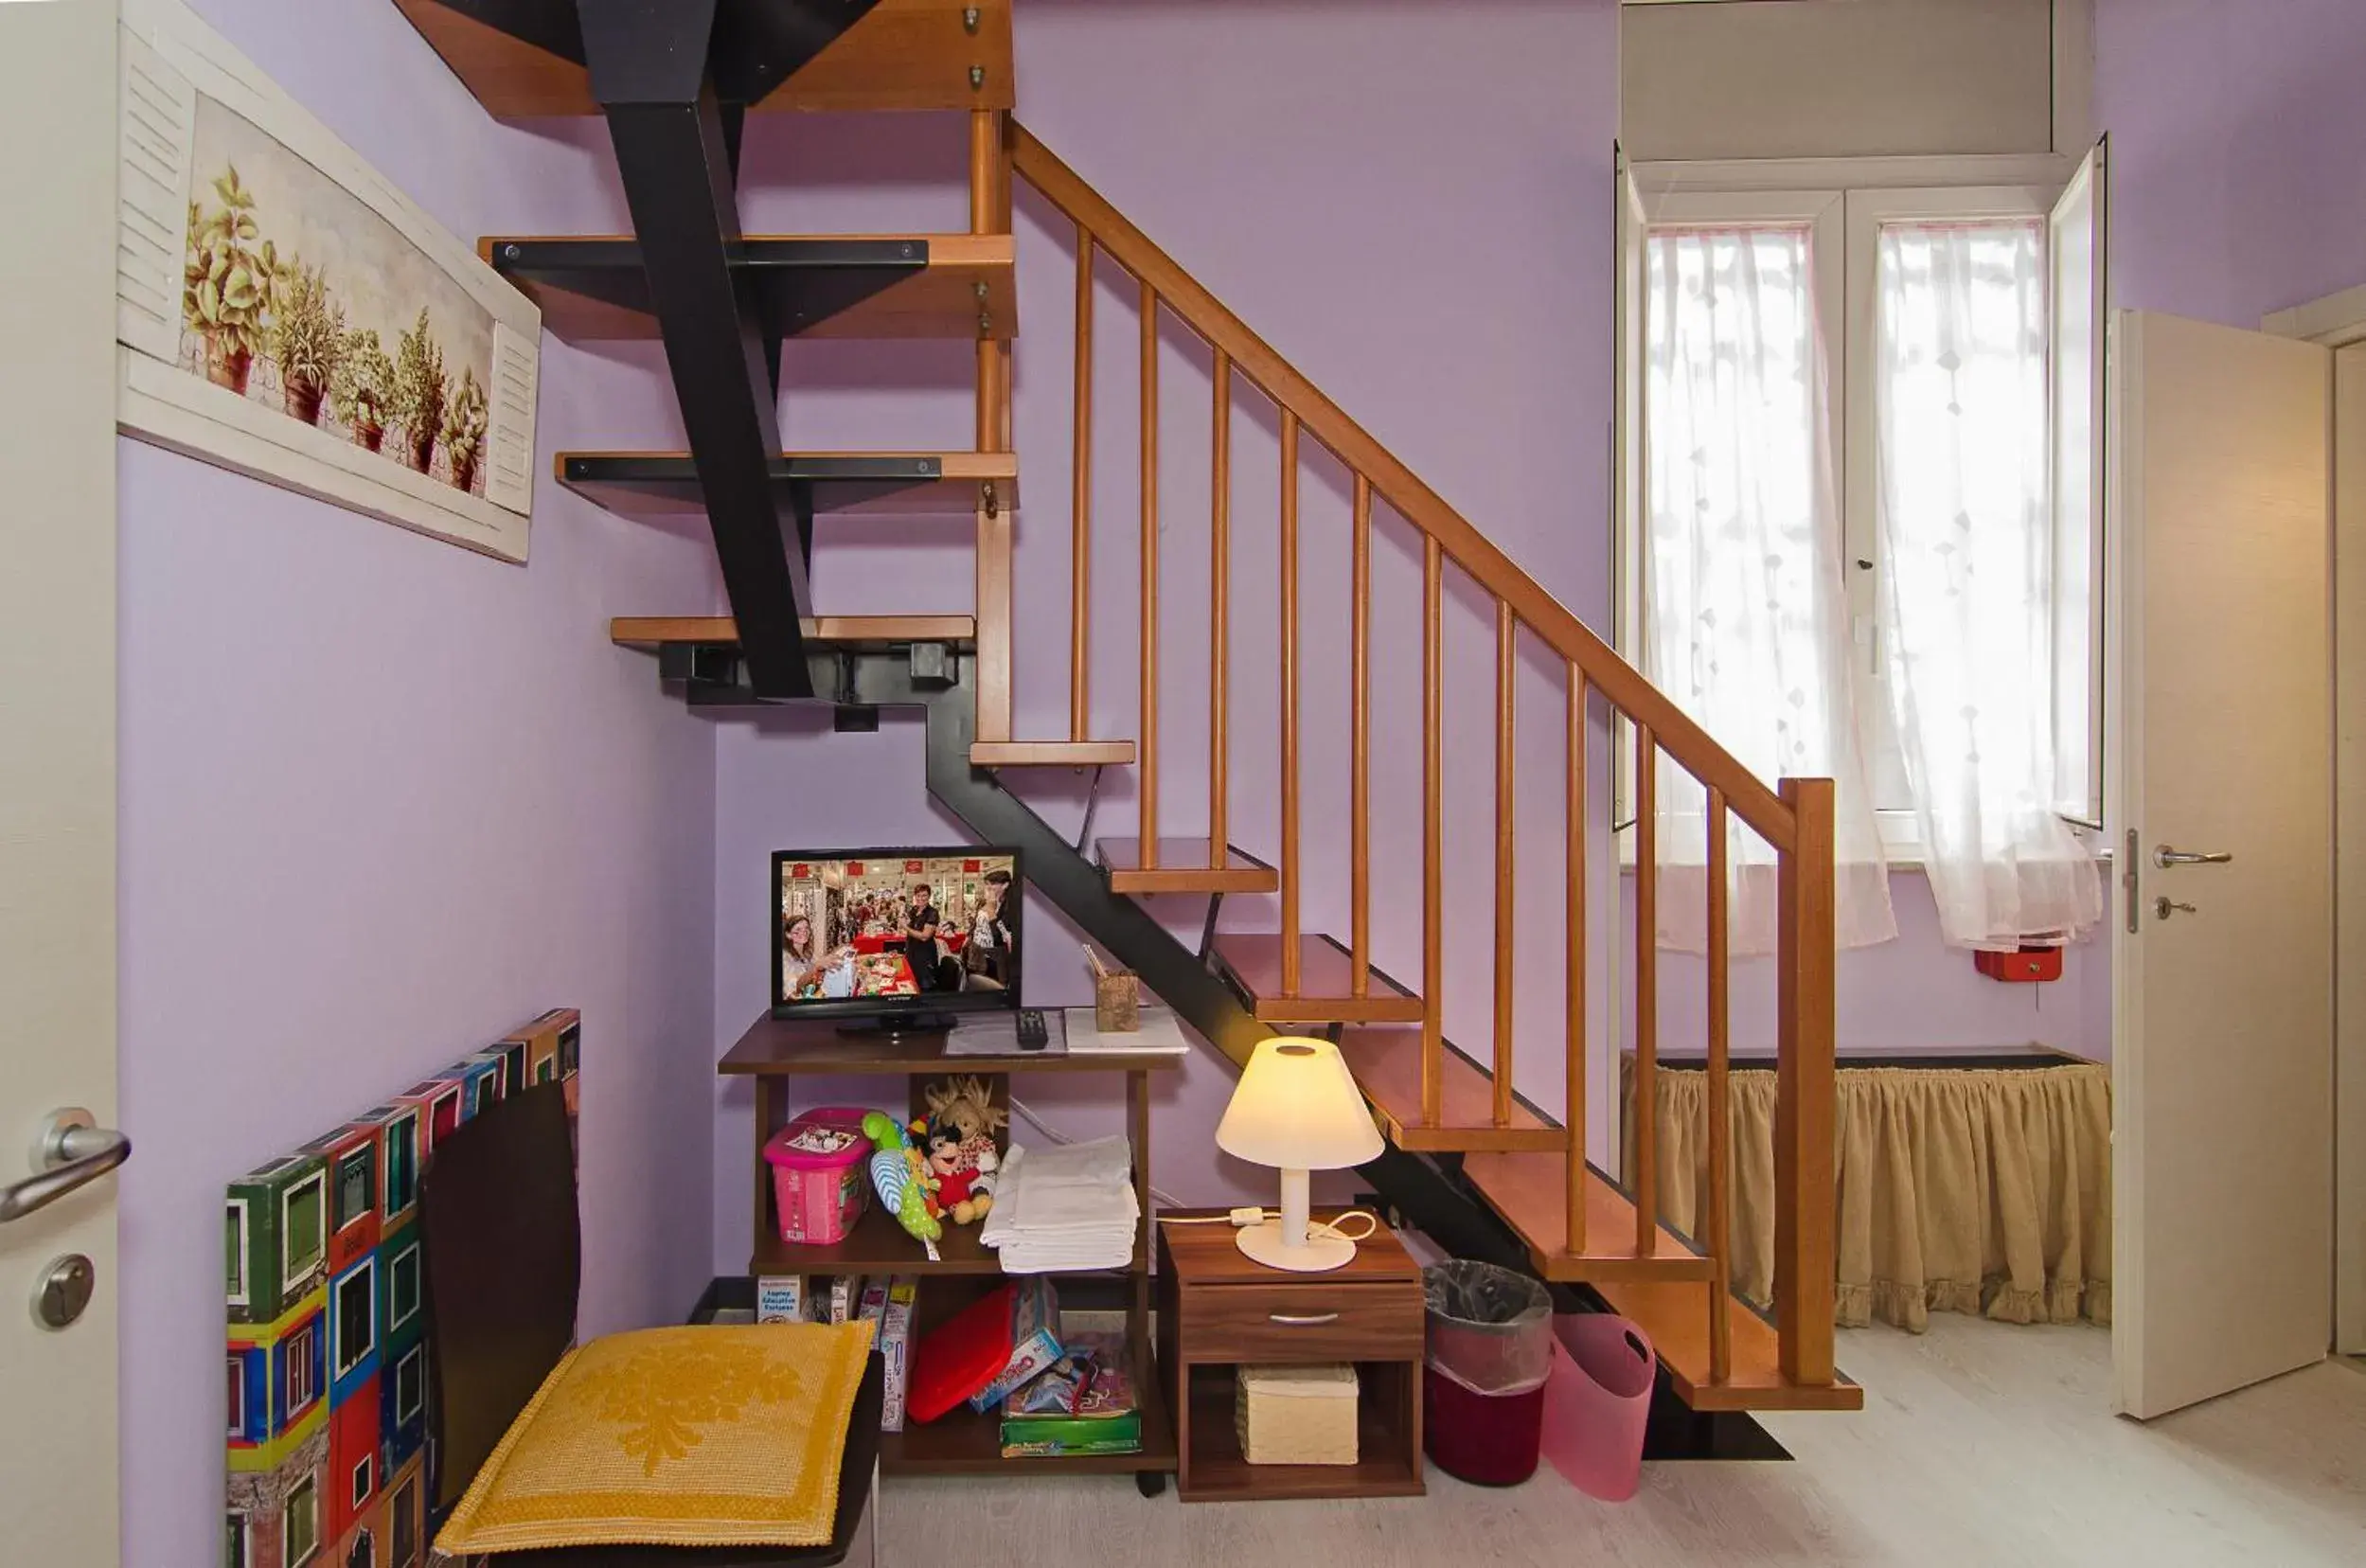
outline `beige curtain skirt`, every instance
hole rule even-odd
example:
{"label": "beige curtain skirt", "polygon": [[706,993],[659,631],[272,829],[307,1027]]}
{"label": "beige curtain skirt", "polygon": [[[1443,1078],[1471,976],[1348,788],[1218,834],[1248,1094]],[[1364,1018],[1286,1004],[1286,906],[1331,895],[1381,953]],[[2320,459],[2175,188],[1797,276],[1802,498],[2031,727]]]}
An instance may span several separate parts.
{"label": "beige curtain skirt", "polygon": [[[2110,1322],[2111,1213],[2109,1076],[2100,1064],[2027,1069],[1841,1068],[1837,1074],[1838,1318],[1846,1327],[1879,1321],[1920,1333],[1935,1310],[2018,1323]],[[1756,1068],[1731,1073],[1733,1284],[1737,1292],[1762,1309],[1771,1302],[1775,1232],[1773,1137],[1775,1073]],[[1705,1221],[1707,1193],[1706,1075],[1700,1070],[1662,1070],[1659,1075],[1656,1165],[1662,1221],[1689,1236]],[[1623,1064],[1628,1185],[1632,1185],[1632,1058]]]}

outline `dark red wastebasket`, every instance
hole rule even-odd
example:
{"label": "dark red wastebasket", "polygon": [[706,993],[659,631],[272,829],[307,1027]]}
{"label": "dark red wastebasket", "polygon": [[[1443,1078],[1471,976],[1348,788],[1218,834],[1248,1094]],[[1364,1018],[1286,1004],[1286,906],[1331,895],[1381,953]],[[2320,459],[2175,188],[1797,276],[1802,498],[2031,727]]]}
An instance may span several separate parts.
{"label": "dark red wastebasket", "polygon": [[1424,1448],[1430,1459],[1448,1473],[1475,1484],[1507,1486],[1527,1480],[1539,1464],[1546,1381],[1552,1366],[1551,1298],[1539,1281],[1492,1265],[1456,1259],[1423,1271],[1428,1308],[1424,1380]]}

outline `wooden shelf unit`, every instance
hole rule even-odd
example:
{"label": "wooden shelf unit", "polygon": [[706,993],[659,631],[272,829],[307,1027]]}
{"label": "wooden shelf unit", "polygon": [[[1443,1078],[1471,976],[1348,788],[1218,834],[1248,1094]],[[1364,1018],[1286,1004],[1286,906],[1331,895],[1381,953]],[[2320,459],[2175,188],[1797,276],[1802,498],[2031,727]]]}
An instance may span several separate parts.
{"label": "wooden shelf unit", "polygon": [[1143,1447],[1138,1453],[1004,1460],[1000,1453],[999,1417],[961,1409],[881,1437],[881,1459],[886,1473],[1136,1473],[1146,1485],[1176,1469],[1177,1450],[1150,1328],[1152,1237],[1157,1220],[1148,1177],[1150,1073],[1179,1067],[1182,1059],[1166,1054],[1015,1053],[987,1056],[949,1055],[945,1032],[844,1035],[832,1021],[778,1020],[767,1015],[754,1022],[718,1064],[719,1076],[755,1079],[753,1274],[912,1274],[921,1278],[912,1328],[916,1339],[1005,1277],[998,1256],[980,1242],[980,1227],[947,1224],[934,1261],[879,1203],[872,1203],[844,1241],[829,1246],[785,1242],[777,1237],[772,1176],[761,1152],[768,1138],[789,1118],[788,1084],[799,1077],[899,1077],[914,1080],[957,1075],[997,1076],[1032,1073],[1114,1072],[1125,1076],[1139,1220],[1133,1255],[1123,1269],[1073,1271],[1073,1274],[1118,1280],[1125,1294],[1129,1354],[1139,1393]]}
{"label": "wooden shelf unit", "polygon": [[[793,515],[800,501],[810,514],[836,516],[939,516],[967,522],[990,502],[995,508],[1016,508],[1018,466],[1014,454],[945,453],[798,453],[774,454],[769,468],[776,508],[784,518]],[[685,453],[564,452],[554,457],[555,475],[563,487],[618,516],[651,523],[706,515],[705,494],[691,454]]]}

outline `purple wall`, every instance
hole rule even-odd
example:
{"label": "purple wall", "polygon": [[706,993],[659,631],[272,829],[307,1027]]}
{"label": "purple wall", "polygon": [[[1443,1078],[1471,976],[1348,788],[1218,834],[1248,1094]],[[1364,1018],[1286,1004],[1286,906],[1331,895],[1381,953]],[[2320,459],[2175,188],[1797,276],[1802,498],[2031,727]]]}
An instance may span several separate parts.
{"label": "purple wall", "polygon": [[2366,281],[2366,7],[2350,0],[2097,0],[2095,115],[2110,134],[2113,289],[2117,307],[2165,312],[2254,329],[2265,315]]}
{"label": "purple wall", "polygon": [[[121,1109],[139,1153],[121,1175],[122,1405],[123,1560],[145,1564],[211,1562],[221,1536],[222,1471],[221,1189],[225,1179],[353,1114],[554,1004],[583,1008],[584,1327],[595,1332],[678,1319],[707,1278],[713,730],[661,697],[649,661],[606,643],[609,615],[709,605],[709,550],[608,517],[543,483],[528,570],[502,564],[129,440],[121,446]],[[601,231],[619,222],[604,154],[495,129],[385,0],[198,0],[213,25],[454,232],[471,240],[489,224]],[[543,449],[665,436],[674,417],[662,381],[545,343],[540,427]]]}
{"label": "purple wall", "polygon": [[[1029,0],[1019,15],[1020,118],[1553,591],[1598,625],[1607,610],[1610,149],[1616,121],[1615,5],[1499,0],[1456,6]],[[718,751],[716,1050],[724,1049],[764,1005],[763,859],[774,847],[941,841],[959,833],[925,801],[916,725],[890,722],[871,738],[727,725]],[[1018,532],[1018,733],[1066,734],[1073,228],[1023,189],[1015,431],[1023,488]],[[745,167],[750,229],[966,227],[963,126],[955,116],[766,126]],[[1169,323],[1161,355],[1162,831],[1205,830],[1209,385],[1206,349]],[[1346,477],[1309,446],[1302,490],[1307,928],[1346,933]],[[1133,285],[1105,263],[1096,305],[1094,711],[1098,735],[1137,735],[1138,337]],[[1277,853],[1275,547],[1278,452],[1272,409],[1243,384],[1235,393],[1234,838],[1270,859]],[[1418,976],[1418,548],[1403,524],[1382,517],[1376,530],[1376,957],[1395,973]],[[963,346],[792,345],[782,421],[792,445],[970,444],[973,355]],[[1488,977],[1491,613],[1458,601],[1450,623],[1449,1028],[1484,1048]],[[1521,986],[1521,1080],[1548,1106],[1559,1103],[1559,675],[1539,659],[1523,678]],[[816,600],[830,611],[967,610],[972,595],[968,520],[833,529],[816,561]],[[1192,1202],[1263,1195],[1270,1177],[1217,1164],[1209,1138],[1233,1079],[1225,1064],[1201,1056],[1164,1088],[1154,1172],[1161,1187]],[[744,1267],[752,1189],[748,1097],[722,1088],[716,1142],[717,1266]],[[1086,1000],[1080,959],[1039,905],[1028,992],[1043,1002]],[[1041,1101],[1061,1131],[1091,1133],[1113,1124],[1114,1088]],[[1133,780],[1114,769],[1104,786],[1095,834],[1134,829]],[[1075,827],[1080,799],[1067,775],[1022,786],[1057,825]],[[1227,901],[1227,926],[1273,929],[1275,915],[1247,899]],[[1174,921],[1197,924],[1199,901],[1175,900]]]}

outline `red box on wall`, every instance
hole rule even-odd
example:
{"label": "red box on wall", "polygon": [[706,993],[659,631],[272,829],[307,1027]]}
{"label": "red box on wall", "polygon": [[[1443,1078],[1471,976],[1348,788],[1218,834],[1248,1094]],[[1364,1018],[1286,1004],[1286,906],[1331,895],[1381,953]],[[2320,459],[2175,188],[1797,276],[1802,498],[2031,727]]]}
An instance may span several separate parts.
{"label": "red box on wall", "polygon": [[2057,946],[2025,946],[2015,952],[1978,952],[1974,953],[1975,964],[1980,972],[1995,980],[2017,983],[2058,981],[2062,973],[2062,949]]}

